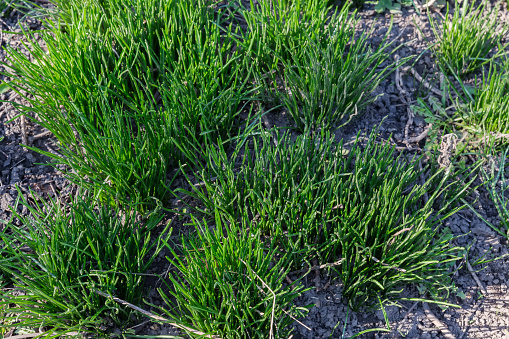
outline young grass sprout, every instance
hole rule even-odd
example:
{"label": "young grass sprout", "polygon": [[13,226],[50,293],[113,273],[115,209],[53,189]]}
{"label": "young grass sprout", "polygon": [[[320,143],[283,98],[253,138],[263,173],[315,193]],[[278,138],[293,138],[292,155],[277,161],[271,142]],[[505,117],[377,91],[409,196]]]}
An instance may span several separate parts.
{"label": "young grass sprout", "polygon": [[505,134],[509,133],[509,56],[504,58],[500,58],[501,62],[491,62],[487,71],[483,71],[482,79],[476,79],[476,87],[472,95],[466,90],[464,90],[463,100],[457,99],[455,104],[457,111],[462,121],[461,125],[466,129],[474,133],[485,137],[489,134]]}

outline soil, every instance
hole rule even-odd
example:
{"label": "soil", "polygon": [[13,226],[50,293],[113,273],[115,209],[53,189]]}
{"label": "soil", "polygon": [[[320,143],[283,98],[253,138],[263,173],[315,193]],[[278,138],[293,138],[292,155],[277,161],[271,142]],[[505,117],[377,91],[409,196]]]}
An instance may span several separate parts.
{"label": "soil", "polygon": [[[17,110],[10,102],[28,104],[11,90],[0,95],[5,104],[0,103],[0,136],[5,138],[0,143],[0,219],[8,219],[10,215],[9,208],[13,206],[19,193],[14,186],[19,186],[22,194],[28,194],[30,189],[47,197],[67,197],[75,189],[62,175],[61,169],[47,166],[51,159],[19,145],[24,143],[51,153],[57,149],[51,135],[29,119],[25,119],[24,126]],[[455,284],[464,295],[451,295],[449,302],[457,304],[458,308],[449,307],[445,311],[433,304],[428,304],[431,311],[449,330],[455,338],[509,338],[509,256],[489,263],[474,266],[479,283],[475,281],[474,276],[462,262],[453,277]],[[311,278],[307,283],[312,289],[296,300],[299,305],[314,304],[307,317],[294,324],[295,329],[293,338],[347,338],[367,329],[387,328],[382,310],[354,312],[348,308],[341,294],[341,283],[323,275],[318,290]],[[374,10],[374,5],[366,5],[357,13],[360,17],[359,31],[374,29],[371,39],[372,45],[377,46],[388,31],[392,19],[393,26],[388,39],[396,39],[394,46],[399,57],[421,56],[413,66],[417,73],[430,82],[437,81],[433,76],[436,72],[435,61],[427,48],[434,40],[427,15],[419,15],[413,8],[403,8],[401,15],[378,14]],[[380,86],[375,94],[381,94],[377,101],[368,107],[364,115],[354,123],[335,133],[338,139],[352,140],[359,132],[367,134],[379,123],[382,137],[396,143],[400,149],[405,148],[405,131],[409,118],[406,103],[415,101],[417,92],[424,89],[412,74],[402,74],[402,89],[396,87],[396,74],[392,73]],[[507,239],[496,233],[468,209],[448,218],[442,227],[448,227],[455,236],[464,235],[455,240],[458,246],[470,247],[468,259],[471,264],[481,257],[493,258],[508,255]],[[390,327],[389,333],[375,332],[364,333],[360,338],[446,338],[426,313],[423,303],[402,301],[399,306],[387,306],[386,311]],[[41,28],[38,22],[15,11],[7,17],[0,17],[1,30],[21,33],[20,22],[34,31]],[[478,198],[475,208],[484,218],[493,223],[497,224],[497,212],[483,187],[475,191],[473,199]],[[180,332],[173,326],[145,322],[133,327],[138,335],[176,335]],[[28,55],[27,51],[21,43],[22,35],[3,32],[0,36],[0,42],[3,47],[11,46]],[[408,138],[419,136],[427,126],[423,118],[416,116],[408,127]],[[150,279],[147,284],[149,302],[156,305],[164,305],[155,289],[162,282]],[[284,113],[280,111],[267,116],[269,124],[279,126],[289,125]],[[155,263],[152,272],[164,273],[169,267],[163,255]],[[500,5],[499,22],[509,22],[508,4],[504,1]],[[403,296],[417,299],[420,295],[416,288],[409,286],[404,289]],[[419,152],[424,145],[424,140],[409,146],[415,152]],[[431,11],[436,18],[446,13],[445,9]],[[0,61],[6,62],[6,52],[0,49]],[[503,43],[509,43],[509,37],[505,37]],[[48,6],[45,1],[38,4]]]}

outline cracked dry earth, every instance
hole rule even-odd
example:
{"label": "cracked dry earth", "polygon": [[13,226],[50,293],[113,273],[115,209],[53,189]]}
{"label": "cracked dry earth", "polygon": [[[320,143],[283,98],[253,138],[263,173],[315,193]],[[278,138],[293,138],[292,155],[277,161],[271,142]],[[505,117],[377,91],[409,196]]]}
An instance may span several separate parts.
{"label": "cracked dry earth", "polygon": [[[464,295],[452,295],[448,301],[460,307],[443,310],[435,305],[403,301],[399,306],[388,306],[386,311],[390,326],[390,332],[370,332],[359,336],[363,338],[479,338],[488,339],[509,338],[509,256],[487,264],[475,265],[471,273],[465,262],[459,263],[453,277],[455,284]],[[22,99],[11,90],[0,95],[5,102],[0,104],[0,136],[5,138],[0,143],[0,219],[7,219],[18,194],[14,185],[19,186],[24,195],[31,189],[46,197],[60,196],[64,198],[74,193],[74,188],[63,177],[59,169],[45,165],[50,159],[20,146],[21,142],[51,153],[57,149],[51,135],[28,119],[15,118],[19,113],[10,102],[23,103]],[[293,338],[347,338],[367,329],[387,327],[382,310],[373,312],[351,312],[341,296],[341,283],[329,280],[323,273],[317,289],[314,281],[304,281],[308,286],[313,288],[296,301],[301,305],[314,304],[307,317],[294,324],[295,329]],[[416,116],[409,122],[407,103],[412,102],[422,87],[416,76],[411,74],[402,74],[402,88],[395,85],[395,73],[383,82],[375,94],[383,94],[360,119],[345,129],[336,133],[337,138],[352,139],[358,132],[367,133],[375,126],[381,123],[380,131],[384,139],[392,135],[392,140],[402,147],[407,126],[409,138],[415,138],[425,132],[426,124],[422,117]],[[436,71],[432,55],[425,49],[434,41],[427,16],[417,14],[414,9],[403,8],[403,13],[393,17],[393,27],[389,37],[396,40],[395,46],[403,45],[395,52],[402,58],[413,55],[421,55],[413,69],[424,78]],[[470,247],[468,262],[473,263],[481,257],[493,258],[508,255],[508,244],[506,239],[495,232],[469,210],[464,210],[448,219],[442,226],[449,228],[454,236],[463,235],[455,240],[457,245]],[[33,30],[40,29],[39,23],[15,11],[7,17],[0,17],[0,42],[3,47],[10,46],[28,54],[21,42],[20,24]],[[360,19],[358,30],[374,28],[371,44],[379,44],[388,31],[391,19],[390,14],[376,14],[373,5],[366,5],[358,13]],[[485,190],[481,186],[475,193],[471,201],[477,200],[475,207],[480,214],[493,224],[497,224],[497,213]],[[172,326],[145,322],[133,327],[137,335],[183,335]],[[163,305],[154,287],[162,285],[157,281],[147,281],[148,301],[156,305]],[[284,113],[275,111],[267,117],[272,125],[287,125]],[[169,268],[163,253],[155,262],[153,272],[163,273]],[[499,21],[505,22],[509,21],[509,13],[506,2],[500,3],[491,2],[501,6]],[[420,297],[419,291],[414,287],[405,287],[403,296],[411,298]],[[419,152],[425,143],[424,139],[412,145],[413,152]],[[437,18],[445,13],[443,9],[431,12]],[[0,61],[6,61],[6,52],[0,49]],[[508,43],[509,37],[505,37],[503,43]],[[47,6],[45,1],[39,5]]]}

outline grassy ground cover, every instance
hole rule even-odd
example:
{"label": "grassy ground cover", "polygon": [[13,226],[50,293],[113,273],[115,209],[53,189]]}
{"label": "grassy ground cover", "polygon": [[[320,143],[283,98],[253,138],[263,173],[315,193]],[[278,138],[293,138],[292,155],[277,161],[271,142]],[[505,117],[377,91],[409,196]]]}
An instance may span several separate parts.
{"label": "grassy ground cover", "polygon": [[[501,27],[497,21],[498,7],[491,9],[487,9],[487,3],[484,2],[477,6],[473,3],[465,1],[461,4],[457,3],[451,16],[448,5],[444,20],[439,24],[430,14],[429,17],[433,31],[438,40],[433,49],[441,66],[443,71],[449,74],[456,74],[461,77],[474,71],[484,64],[489,62],[490,58],[488,55],[492,50],[498,47],[501,39],[508,32],[509,28],[507,25]],[[503,46],[501,50],[503,53]]]}
{"label": "grassy ground cover", "polygon": [[247,219],[241,223],[216,209],[213,232],[207,223],[193,220],[198,232],[195,237],[182,239],[181,256],[169,247],[176,259],[170,261],[178,272],[170,274],[170,284],[168,288],[173,299],[161,292],[169,308],[160,308],[162,312],[175,321],[191,328],[197,329],[203,333],[213,333],[223,338],[255,337],[262,338],[267,336],[280,338],[287,337],[291,332],[289,325],[307,313],[307,308],[298,308],[291,302],[305,291],[301,284],[289,286],[283,282],[290,269],[288,257],[280,253],[274,240],[262,237],[259,229],[251,227]]}
{"label": "grassy ground cover", "polygon": [[[107,332],[110,321],[122,326],[132,318],[130,312],[95,290],[141,306],[143,275],[164,244],[172,254],[166,292],[159,290],[167,304],[158,309],[182,328],[226,338],[248,336],[259,338],[288,336],[292,322],[305,315],[309,307],[297,308],[293,301],[305,291],[300,276],[290,285],[286,278],[290,271],[310,273],[315,265],[326,265],[328,274],[343,283],[343,294],[353,309],[378,305],[400,298],[400,287],[413,283],[439,301],[453,289],[450,266],[464,254],[464,249],[451,245],[451,236],[439,228],[442,221],[464,207],[462,200],[470,191],[477,166],[466,169],[454,164],[441,168],[434,157],[410,157],[377,138],[377,131],[347,147],[335,141],[329,132],[350,122],[375,100],[374,89],[400,65],[389,62],[391,43],[387,37],[374,49],[367,43],[372,31],[357,35],[355,12],[330,6],[320,1],[264,1],[247,5],[200,0],[75,0],[56,1],[57,9],[45,20],[44,47],[27,31],[29,55],[8,48],[10,86],[29,102],[16,107],[22,111],[36,113],[36,122],[50,131],[58,140],[58,154],[45,153],[67,168],[66,176],[81,188],[83,193],[64,208],[58,201],[40,202],[40,198],[21,199],[29,214],[16,213],[1,232],[0,270],[10,289],[0,295],[8,323],[44,328],[46,338],[74,331],[97,333]],[[482,132],[506,133],[509,62],[486,58],[489,51],[498,45],[500,35],[491,35],[495,24],[481,25],[480,14],[465,15],[471,8],[463,7],[465,18],[456,11],[451,24],[433,24],[440,44],[430,47],[450,72],[450,93],[459,80],[453,121]],[[173,243],[168,242],[168,224],[157,238],[153,234],[161,219],[159,207],[170,208],[170,197],[194,198],[188,213],[196,232]],[[288,132],[267,131],[260,122],[264,113],[260,106],[287,111],[294,121]],[[490,65],[472,93],[461,82],[461,78],[484,63]],[[502,216],[508,217],[504,200],[492,184],[490,192]],[[169,189],[177,174],[186,179],[190,188]],[[436,123],[440,118],[430,109],[427,118]]]}
{"label": "grassy ground cover", "polygon": [[[300,138],[293,144],[286,135],[277,139],[276,147],[266,135],[241,157],[236,151],[229,157],[224,148],[203,150],[210,157],[197,179],[205,184],[195,187],[193,192],[178,190],[201,201],[204,209],[196,210],[212,218],[218,209],[233,219],[251,223],[249,227],[275,239],[292,260],[293,269],[312,267],[314,262],[331,263],[342,261],[334,270],[344,284],[343,295],[347,296],[353,309],[369,306],[378,298],[397,298],[397,285],[406,282],[423,283],[436,293],[443,287],[443,271],[438,264],[454,260],[457,249],[449,248],[447,238],[437,241],[432,240],[436,235],[436,225],[459,209],[456,201],[468,192],[470,183],[458,181],[462,172],[438,170],[432,166],[423,170],[418,170],[418,159],[394,158],[391,145],[376,145],[375,140],[376,134],[372,134],[365,148],[355,143],[349,151],[333,143],[329,137]],[[429,171],[430,179],[422,184],[419,177]],[[240,161],[243,165],[236,169],[233,164]],[[441,217],[432,216],[433,211]]]}
{"label": "grassy ground cover", "polygon": [[484,72],[482,78],[476,81],[477,85],[471,95],[468,90],[463,90],[464,96],[463,101],[458,100],[456,103],[457,111],[461,117],[461,122],[464,128],[478,134],[487,134],[491,133],[506,134],[509,132],[509,99],[508,95],[509,91],[509,59],[505,58],[501,58],[498,62],[491,62],[488,70]]}
{"label": "grassy ground cover", "polygon": [[[507,95],[508,91],[509,65],[507,54],[507,45],[502,45],[501,41],[509,30],[508,24],[499,24],[497,20],[498,7],[487,9],[487,3],[482,3],[476,7],[464,1],[461,5],[457,4],[452,15],[448,10],[444,18],[440,23],[430,15],[428,16],[434,33],[438,41],[429,46],[437,58],[440,71],[444,75],[441,85],[442,96],[436,96],[436,92],[425,97],[430,105],[424,103],[424,98],[419,98],[420,105],[413,109],[424,115],[433,126],[447,133],[455,133],[463,139],[475,138],[469,145],[478,148],[488,144],[488,140],[494,138],[504,145],[508,145],[504,136],[508,133],[507,118],[509,111]],[[477,70],[477,74],[469,75]]]}
{"label": "grassy ground cover", "polygon": [[32,107],[19,107],[36,112],[40,119],[39,123],[53,132],[59,141],[61,156],[52,155],[58,162],[66,165],[73,171],[69,173],[72,180],[97,192],[104,192],[124,202],[154,203],[152,199],[163,199],[167,192],[165,188],[166,176],[170,169],[184,159],[175,144],[189,148],[187,141],[238,133],[236,116],[250,96],[243,79],[251,70],[243,68],[238,55],[231,51],[231,40],[221,34],[221,18],[215,19],[213,10],[204,2],[172,1],[144,1],[70,2],[65,13],[66,22],[48,21],[46,25],[53,27],[43,35],[47,52],[31,39],[30,46],[35,63],[31,63],[27,57],[14,50],[10,51],[14,80],[18,89],[23,89],[36,96],[28,98]]}
{"label": "grassy ground cover", "polygon": [[0,271],[16,287],[2,293],[0,305],[10,314],[2,316],[4,324],[38,328],[49,327],[43,336],[54,337],[71,332],[82,332],[101,333],[100,328],[108,325],[108,321],[124,325],[130,318],[132,311],[112,302],[106,302],[96,291],[115,295],[132,303],[140,303],[142,294],[144,274],[163,246],[161,238],[170,236],[164,230],[158,240],[151,237],[151,233],[158,224],[160,217],[154,215],[142,221],[136,219],[134,210],[105,207],[90,198],[83,198],[79,196],[65,207],[57,201],[42,202],[34,207],[23,197],[21,202],[31,213],[27,216],[19,214],[13,208],[13,217],[19,220],[19,224],[12,220],[0,234],[3,246],[0,258]]}

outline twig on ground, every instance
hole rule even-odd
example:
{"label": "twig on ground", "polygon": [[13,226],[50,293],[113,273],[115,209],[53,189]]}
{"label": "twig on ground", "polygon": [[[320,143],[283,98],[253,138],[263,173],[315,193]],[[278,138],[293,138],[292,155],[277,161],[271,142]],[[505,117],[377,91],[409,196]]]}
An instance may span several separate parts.
{"label": "twig on ground", "polygon": [[419,142],[427,137],[428,133],[432,126],[430,123],[423,132],[419,135],[415,137],[408,139],[408,143],[419,143]]}
{"label": "twig on ground", "polygon": [[476,283],[486,297],[487,293],[488,294],[486,289],[477,276],[471,265],[467,259],[465,257],[466,266],[469,272],[470,272]]}
{"label": "twig on ground", "polygon": [[413,305],[405,314],[401,321],[399,321],[399,325],[397,326],[396,330],[400,330],[399,329],[402,323],[417,306],[418,305],[420,301],[418,301],[413,304]]}
{"label": "twig on ground", "polygon": [[6,108],[9,103],[11,103],[12,100],[19,96],[19,94],[17,93],[15,93],[10,96],[9,101],[4,102],[0,107],[0,119],[6,111]]}
{"label": "twig on ground", "polygon": [[45,147],[46,145],[46,147],[50,152],[51,153],[59,157],[63,158],[63,156],[59,153],[56,151],[50,146],[46,143]]}
{"label": "twig on ground", "polygon": [[428,318],[442,333],[445,339],[455,339],[455,337],[445,325],[434,315],[430,309],[428,304],[426,302],[422,302],[423,308],[425,313]]}
{"label": "twig on ground", "polygon": [[249,268],[252,273],[259,279],[264,287],[265,287],[272,293],[273,297],[273,301],[271,318],[271,322],[269,334],[269,339],[274,338],[273,328],[274,326],[274,315],[275,311],[276,295],[272,289],[261,279],[255,271],[250,268],[250,267],[244,260],[240,259],[241,262],[245,264],[247,268]]}
{"label": "twig on ground", "polygon": [[428,2],[423,5],[421,5],[415,4],[418,9],[421,10],[425,10],[434,5],[436,1],[437,0],[432,0]]}
{"label": "twig on ground", "polygon": [[22,142],[24,146],[28,145],[28,142],[26,128],[26,122],[25,115],[21,115],[20,120],[21,128],[21,132]]}
{"label": "twig on ground", "polygon": [[288,277],[290,276],[286,275],[285,278],[286,281],[289,285],[292,290],[296,287],[293,284],[295,283]]}
{"label": "twig on ground", "polygon": [[34,136],[32,140],[34,141],[38,139],[39,138],[41,138],[51,134],[51,131],[47,131],[40,133]]}
{"label": "twig on ground", "polygon": [[[401,74],[399,66],[396,68],[395,79],[396,87],[400,93],[399,97],[404,104],[407,108],[408,118],[404,131],[404,142],[407,146],[407,148],[410,148],[409,144],[410,144],[409,138],[408,136],[410,127],[413,122],[414,114],[410,108],[410,101],[403,95],[407,92],[403,88],[403,86],[401,78]],[[396,55],[395,58],[396,64],[399,60],[399,55]]]}
{"label": "twig on ground", "polygon": [[190,328],[179,324],[173,323],[167,319],[152,313],[121,299],[99,290],[91,290],[95,293],[107,298],[109,298],[121,305],[123,305],[133,309],[139,312],[152,319],[166,323],[170,325],[197,335],[204,336],[208,338],[215,339],[221,339],[220,337],[212,335],[208,335],[204,333]]}
{"label": "twig on ground", "polygon": [[135,330],[135,333],[139,331],[143,326],[151,322],[151,320],[147,320],[143,322],[128,328],[127,330]]}
{"label": "twig on ground", "polygon": [[416,308],[420,301],[416,301],[418,302],[415,302],[413,306],[407,311],[402,320],[405,320],[412,311]]}
{"label": "twig on ground", "polygon": [[444,93],[438,89],[437,89],[430,84],[421,77],[413,67],[409,66],[402,68],[401,72],[406,73],[410,72],[416,79],[418,81],[425,87],[435,94],[440,96]]}
{"label": "twig on ground", "polygon": [[306,268],[299,270],[290,272],[289,274],[295,274],[306,273],[306,274],[310,272],[310,271],[317,270],[329,267],[337,266],[341,264],[345,259],[341,259],[333,263],[331,263],[323,264],[319,266],[314,266],[310,268]]}

